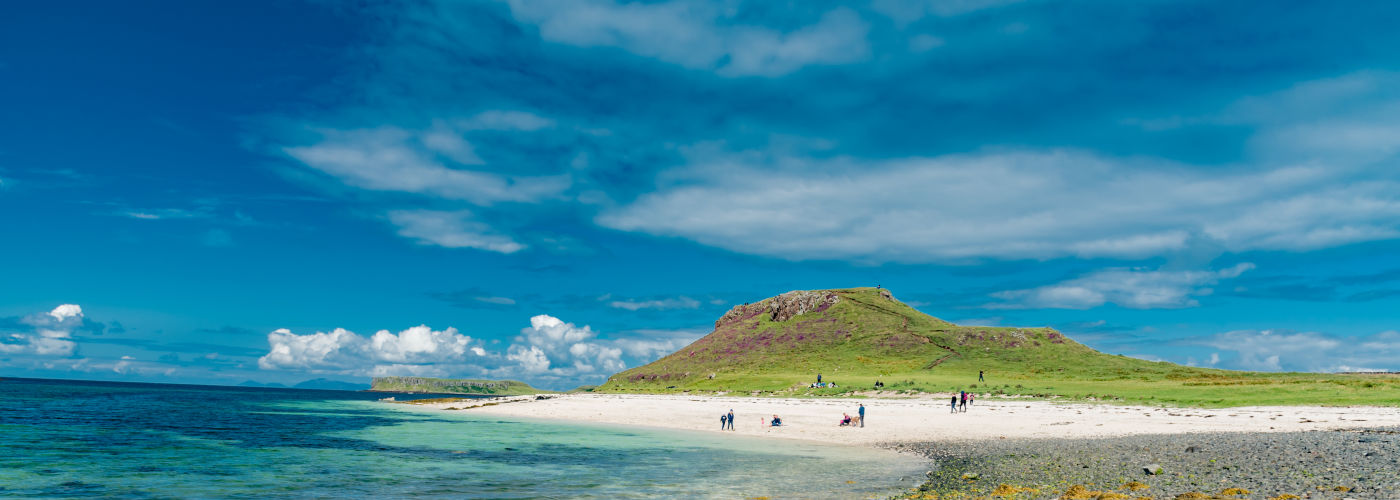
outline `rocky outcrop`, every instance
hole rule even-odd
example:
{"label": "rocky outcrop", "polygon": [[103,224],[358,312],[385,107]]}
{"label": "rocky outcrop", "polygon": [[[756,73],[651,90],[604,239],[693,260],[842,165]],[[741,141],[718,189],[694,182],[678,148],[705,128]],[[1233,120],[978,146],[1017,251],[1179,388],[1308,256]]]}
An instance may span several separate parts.
{"label": "rocky outcrop", "polygon": [[841,301],[839,295],[828,291],[791,291],[770,299],[767,310],[770,314],[770,319],[774,321],[785,321],[795,316],[811,312],[821,311]]}
{"label": "rocky outcrop", "polygon": [[752,318],[760,314],[765,314],[771,321],[784,321],[805,313],[822,311],[837,303],[842,299],[835,292],[818,290],[819,291],[792,291],[752,304],[745,304],[734,307],[715,322],[716,330],[724,325]]}

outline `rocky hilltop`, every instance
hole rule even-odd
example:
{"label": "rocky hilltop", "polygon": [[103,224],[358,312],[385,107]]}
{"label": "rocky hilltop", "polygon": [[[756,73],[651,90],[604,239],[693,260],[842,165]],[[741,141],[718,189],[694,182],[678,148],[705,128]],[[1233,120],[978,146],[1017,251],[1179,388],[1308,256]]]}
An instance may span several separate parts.
{"label": "rocky hilltop", "polygon": [[840,295],[830,291],[793,291],[753,304],[746,304],[735,306],[714,323],[716,330],[728,324],[750,319],[760,314],[766,314],[771,321],[785,321],[795,316],[811,312],[820,312],[837,303],[841,300]]}

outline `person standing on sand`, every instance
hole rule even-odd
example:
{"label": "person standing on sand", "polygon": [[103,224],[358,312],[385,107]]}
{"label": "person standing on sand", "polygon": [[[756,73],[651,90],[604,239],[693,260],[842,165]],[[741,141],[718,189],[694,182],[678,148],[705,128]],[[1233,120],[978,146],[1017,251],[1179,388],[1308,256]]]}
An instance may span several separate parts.
{"label": "person standing on sand", "polygon": [[950,413],[957,413],[958,395],[954,394],[951,398],[950,405]]}
{"label": "person standing on sand", "polygon": [[863,428],[865,423],[865,408],[862,402],[858,409],[858,413],[860,420],[860,427]]}
{"label": "person standing on sand", "polygon": [[975,393],[969,393],[968,398],[968,406],[972,406],[975,400]]}
{"label": "person standing on sand", "polygon": [[735,419],[734,414],[732,409],[730,409],[728,415],[727,413],[729,430],[734,431],[734,423]]}
{"label": "person standing on sand", "polygon": [[961,394],[961,411],[966,413],[966,409],[968,401],[968,393],[964,390]]}
{"label": "person standing on sand", "polygon": [[728,418],[726,414],[722,414],[721,417],[721,430],[725,430],[726,429],[726,425],[728,421]]}

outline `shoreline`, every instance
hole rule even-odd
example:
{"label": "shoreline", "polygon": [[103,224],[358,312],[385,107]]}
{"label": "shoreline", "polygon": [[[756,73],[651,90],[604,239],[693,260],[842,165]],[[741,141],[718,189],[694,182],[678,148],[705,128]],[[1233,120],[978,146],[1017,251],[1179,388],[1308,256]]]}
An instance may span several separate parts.
{"label": "shoreline", "polygon": [[[396,402],[434,410],[461,411],[486,415],[543,418],[553,420],[728,433],[736,435],[772,437],[861,446],[891,445],[895,443],[1060,438],[1094,438],[1162,434],[1296,432],[1400,426],[1400,412],[1387,407],[1247,407],[1212,409],[1131,406],[991,397],[980,398],[964,413],[951,413],[945,396],[898,399],[814,399],[713,396],[604,394],[544,394],[432,403]],[[859,404],[866,404],[867,420],[865,428],[838,427],[843,412],[855,416]],[[735,413],[735,431],[719,431],[719,416],[732,408]],[[776,428],[761,424],[777,413],[786,425]]]}
{"label": "shoreline", "polygon": [[[577,394],[544,394],[480,400],[413,404],[429,411],[458,411],[478,415],[730,434],[739,437],[797,440],[879,449],[912,456],[929,464],[929,473],[896,498],[924,499],[986,497],[1029,499],[1074,498],[1204,498],[1311,499],[1390,498],[1400,489],[1400,412],[1388,407],[1249,407],[1214,409],[1127,406],[997,398],[979,400],[964,413],[950,414],[945,395],[903,399],[787,399],[720,396]],[[842,411],[849,413],[860,403],[867,405],[867,428],[838,427]],[[732,407],[736,413],[736,431],[719,431],[718,415]],[[759,417],[783,416],[783,428],[759,427]]]}

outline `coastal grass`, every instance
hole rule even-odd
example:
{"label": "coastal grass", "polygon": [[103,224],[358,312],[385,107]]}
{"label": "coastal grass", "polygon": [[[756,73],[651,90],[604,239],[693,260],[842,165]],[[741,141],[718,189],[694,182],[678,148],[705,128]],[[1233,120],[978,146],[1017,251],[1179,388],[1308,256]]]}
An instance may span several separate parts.
{"label": "coastal grass", "polygon": [[[828,308],[797,315],[780,322],[769,316],[776,298],[737,308],[716,324],[715,332],[651,364],[616,374],[593,392],[632,393],[722,393],[767,396],[855,396],[870,394],[878,380],[883,394],[949,393],[964,390],[982,395],[999,395],[1171,406],[1218,407],[1287,405],[1353,405],[1400,406],[1400,376],[1393,374],[1340,374],[1245,372],[1184,366],[1100,353],[1050,328],[959,326],[928,316],[876,289],[858,288],[813,292],[835,294],[841,299]],[[818,374],[836,387],[811,388]]]}

